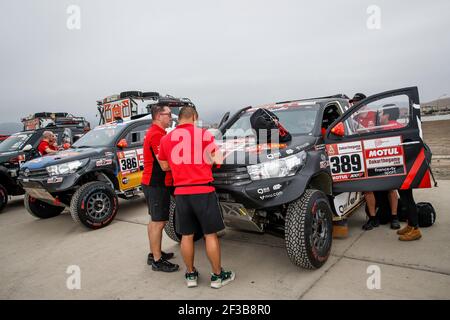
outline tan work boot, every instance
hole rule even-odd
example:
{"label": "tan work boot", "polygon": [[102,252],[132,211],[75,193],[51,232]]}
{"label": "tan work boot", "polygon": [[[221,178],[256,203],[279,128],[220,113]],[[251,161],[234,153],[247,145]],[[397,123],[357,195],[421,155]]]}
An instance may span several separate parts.
{"label": "tan work boot", "polygon": [[400,236],[399,239],[401,241],[411,241],[420,239],[421,237],[422,236],[420,231],[419,228],[413,228],[410,232]]}
{"label": "tan work boot", "polygon": [[333,226],[332,235],[334,239],[344,239],[348,237],[349,233],[349,230],[346,219],[341,221],[339,221],[333,222]]}
{"label": "tan work boot", "polygon": [[397,231],[397,234],[400,235],[404,235],[410,232],[410,231],[414,228],[408,225],[405,226],[405,227]]}

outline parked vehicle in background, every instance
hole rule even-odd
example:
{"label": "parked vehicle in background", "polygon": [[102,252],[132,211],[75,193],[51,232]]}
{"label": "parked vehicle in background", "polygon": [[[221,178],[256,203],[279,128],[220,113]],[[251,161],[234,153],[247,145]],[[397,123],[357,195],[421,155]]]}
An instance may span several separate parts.
{"label": "parked vehicle in background", "polygon": [[190,106],[195,106],[189,98],[176,98],[170,95],[162,96],[157,92],[126,91],[119,94],[109,96],[101,100],[97,101],[97,107],[100,117],[99,124],[111,123],[118,120],[122,121],[126,121],[139,115],[149,114],[150,110],[153,105],[165,105],[170,107],[175,120],[176,120],[180,107],[189,105]]}
{"label": "parked vehicle in background", "polygon": [[10,135],[0,135],[0,143],[7,139]]}
{"label": "parked vehicle in background", "polygon": [[7,204],[9,196],[17,196],[25,193],[24,189],[19,185],[17,179],[20,168],[24,162],[41,156],[37,150],[37,148],[40,142],[44,131],[51,131],[57,136],[57,145],[62,145],[65,143],[71,144],[85,133],[84,128],[81,128],[76,125],[66,125],[62,126],[49,124],[47,127],[34,130],[27,130],[13,134],[3,141],[0,145],[0,212],[4,209]]}
{"label": "parked vehicle in background", "polygon": [[69,127],[76,127],[83,130],[81,132],[86,132],[90,130],[90,123],[86,121],[84,117],[75,116],[66,112],[38,112],[21,119],[23,126],[23,130],[33,130],[50,127],[50,126]]}
{"label": "parked vehicle in background", "polygon": [[[31,215],[43,219],[54,217],[60,214],[66,207],[70,208],[70,212],[74,221],[92,229],[103,228],[112,222],[118,211],[118,198],[127,199],[133,199],[142,193],[141,180],[143,169],[143,143],[146,132],[151,123],[151,114],[143,113],[149,109],[135,110],[133,101],[138,98],[146,102],[149,95],[134,91],[120,94],[119,98],[127,99],[126,103],[115,101],[102,103],[98,108],[104,123],[94,128],[73,144],[70,149],[29,161],[22,166],[19,177],[20,183],[26,191],[24,202],[26,208]],[[152,105],[156,103],[170,107],[173,114],[173,127],[177,122],[178,109],[184,105],[193,105],[191,101],[183,100],[170,97],[159,97]]]}

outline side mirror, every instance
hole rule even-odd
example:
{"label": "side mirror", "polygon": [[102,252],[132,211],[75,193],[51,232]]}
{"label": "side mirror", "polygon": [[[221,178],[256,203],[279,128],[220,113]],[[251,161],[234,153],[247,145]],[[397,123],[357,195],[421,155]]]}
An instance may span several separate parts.
{"label": "side mirror", "polygon": [[22,151],[27,152],[32,150],[33,148],[31,144],[26,144],[28,145],[25,145],[23,149],[22,150]]}
{"label": "side mirror", "polygon": [[345,128],[343,122],[339,122],[338,124],[331,129],[331,133],[337,136],[342,137],[345,135]]}
{"label": "side mirror", "polygon": [[128,147],[128,143],[127,143],[126,139],[122,139],[117,143],[117,147],[123,149],[123,148],[127,148]]}

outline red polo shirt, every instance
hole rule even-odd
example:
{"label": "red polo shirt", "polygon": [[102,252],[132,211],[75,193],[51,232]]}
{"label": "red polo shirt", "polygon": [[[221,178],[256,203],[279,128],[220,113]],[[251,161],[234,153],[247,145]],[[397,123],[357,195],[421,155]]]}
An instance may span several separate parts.
{"label": "red polo shirt", "polygon": [[147,131],[144,141],[143,147],[144,163],[144,168],[142,176],[141,184],[152,186],[172,186],[172,177],[170,172],[164,172],[161,168],[157,160],[153,157],[153,153],[158,156],[160,149],[160,142],[162,138],[166,135],[166,131],[161,127],[157,125],[153,124]]}
{"label": "red polo shirt", "polygon": [[47,154],[47,152],[45,150],[48,148],[47,147],[51,149],[56,151],[57,149],[54,145],[50,145],[47,141],[43,140],[39,143],[38,148],[38,150],[41,155],[43,156]]}
{"label": "red polo shirt", "polygon": [[[162,139],[158,158],[169,163],[174,181],[175,191],[175,195],[198,194],[210,193],[216,190],[213,186],[207,186],[213,181],[212,166],[209,162],[208,154],[215,152],[218,148],[214,141],[214,137],[205,129],[196,127],[192,124],[184,124],[178,125],[176,129],[171,132]],[[202,185],[200,186],[192,186],[194,185]]]}

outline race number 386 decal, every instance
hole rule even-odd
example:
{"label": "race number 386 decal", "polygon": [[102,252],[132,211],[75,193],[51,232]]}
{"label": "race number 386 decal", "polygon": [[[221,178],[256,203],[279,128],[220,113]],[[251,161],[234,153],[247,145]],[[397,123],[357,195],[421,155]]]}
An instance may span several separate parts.
{"label": "race number 386 decal", "polygon": [[119,152],[118,153],[119,166],[123,176],[139,171],[141,166],[143,161],[142,149],[134,149],[136,150],[131,150]]}
{"label": "race number 386 decal", "polygon": [[403,148],[401,145],[402,141],[401,136],[358,141],[353,142],[327,145],[326,147],[329,158],[331,174],[334,182],[381,177],[388,175],[402,175],[406,174]]}

